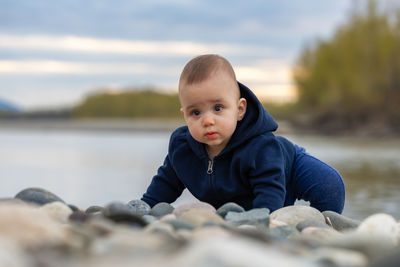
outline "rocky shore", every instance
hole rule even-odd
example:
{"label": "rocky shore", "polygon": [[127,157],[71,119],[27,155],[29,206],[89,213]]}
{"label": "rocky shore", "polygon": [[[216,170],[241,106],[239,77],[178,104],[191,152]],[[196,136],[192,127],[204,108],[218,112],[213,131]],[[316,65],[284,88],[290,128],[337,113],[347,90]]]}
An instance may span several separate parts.
{"label": "rocky shore", "polygon": [[196,266],[200,267],[259,266],[400,266],[400,223],[388,214],[374,214],[361,221],[354,220],[331,211],[320,212],[312,207],[304,206],[290,206],[282,208],[271,213],[265,208],[246,211],[235,203],[227,203],[218,209],[201,202],[189,203],[174,207],[166,203],[160,203],[152,208],[140,200],[133,200],[127,203],[112,202],[103,207],[91,206],[84,210],[65,202],[59,197],[43,189],[37,188],[29,188],[17,193],[15,197],[0,199],[0,266],[21,267],[46,267],[55,266],[59,267],[82,266],[94,267],[113,266]]}

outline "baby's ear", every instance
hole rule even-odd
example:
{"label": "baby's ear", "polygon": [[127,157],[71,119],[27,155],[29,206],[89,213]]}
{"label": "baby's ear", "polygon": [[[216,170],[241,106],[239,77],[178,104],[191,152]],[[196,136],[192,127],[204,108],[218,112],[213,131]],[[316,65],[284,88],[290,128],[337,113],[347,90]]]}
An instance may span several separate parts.
{"label": "baby's ear", "polygon": [[181,111],[182,116],[184,116],[184,113],[183,108],[180,108],[180,113]]}
{"label": "baby's ear", "polygon": [[247,100],[245,98],[241,98],[239,99],[238,108],[238,121],[241,121],[243,118],[246,112],[247,104]]}

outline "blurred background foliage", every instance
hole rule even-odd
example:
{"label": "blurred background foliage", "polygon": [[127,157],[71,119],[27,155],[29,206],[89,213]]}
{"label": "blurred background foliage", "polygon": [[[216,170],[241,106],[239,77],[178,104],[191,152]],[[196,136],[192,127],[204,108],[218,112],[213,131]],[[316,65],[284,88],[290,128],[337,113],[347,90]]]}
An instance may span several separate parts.
{"label": "blurred background foliage", "polygon": [[140,89],[133,89],[114,93],[106,92],[94,94],[86,98],[86,100],[75,108],[72,114],[75,117],[111,118],[119,117],[124,118],[175,118],[180,117],[180,108],[179,99],[177,94],[170,94],[158,92],[151,88],[142,88]]}
{"label": "blurred background foliage", "polygon": [[400,10],[393,10],[384,12],[378,10],[376,1],[369,1],[367,6],[355,8],[349,18],[347,23],[339,27],[332,39],[315,41],[304,48],[293,70],[293,77],[298,90],[299,99],[297,105],[300,110],[310,115],[312,123],[329,128],[354,128],[368,125],[372,127],[399,127],[400,123]]}
{"label": "blurred background foliage", "polygon": [[[101,93],[96,93],[89,96],[80,104],[74,108],[71,115],[76,118],[163,118],[173,118],[171,119],[181,118],[179,97],[177,93],[166,93],[160,92],[153,88],[132,88],[116,93],[109,92],[105,91]],[[264,107],[275,117],[279,119],[290,119],[293,114],[296,110],[297,106],[293,104],[285,104],[285,105],[269,103],[263,103]]]}

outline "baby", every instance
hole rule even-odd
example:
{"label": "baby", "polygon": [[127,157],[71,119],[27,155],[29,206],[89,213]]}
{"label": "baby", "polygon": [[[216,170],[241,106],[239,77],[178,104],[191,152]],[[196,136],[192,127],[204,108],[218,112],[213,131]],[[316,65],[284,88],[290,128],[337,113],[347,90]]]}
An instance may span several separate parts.
{"label": "baby", "polygon": [[201,55],[189,61],[182,71],[179,82],[179,95],[182,113],[187,125],[176,129],[171,135],[168,152],[163,165],[158,170],[142,199],[151,206],[161,202],[174,202],[186,187],[197,199],[208,203],[217,208],[228,202],[235,202],[247,210],[254,208],[268,208],[271,212],[284,206],[293,205],[296,199],[303,199],[310,202],[311,206],[321,211],[330,210],[341,213],[344,207],[345,193],[345,186],[339,173],[331,167],[305,152],[305,149],[292,143],[286,139],[273,134],[278,125],[250,89],[238,82],[231,64],[223,57],[216,55]]}

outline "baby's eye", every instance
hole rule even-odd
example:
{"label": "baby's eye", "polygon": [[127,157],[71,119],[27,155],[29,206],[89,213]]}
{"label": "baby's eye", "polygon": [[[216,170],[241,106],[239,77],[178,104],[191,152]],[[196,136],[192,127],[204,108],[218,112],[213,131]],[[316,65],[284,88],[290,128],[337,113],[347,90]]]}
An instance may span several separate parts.
{"label": "baby's eye", "polygon": [[222,111],[223,107],[220,105],[216,105],[214,108],[215,111]]}
{"label": "baby's eye", "polygon": [[195,116],[199,116],[200,115],[200,111],[196,110],[194,110],[190,113]]}

